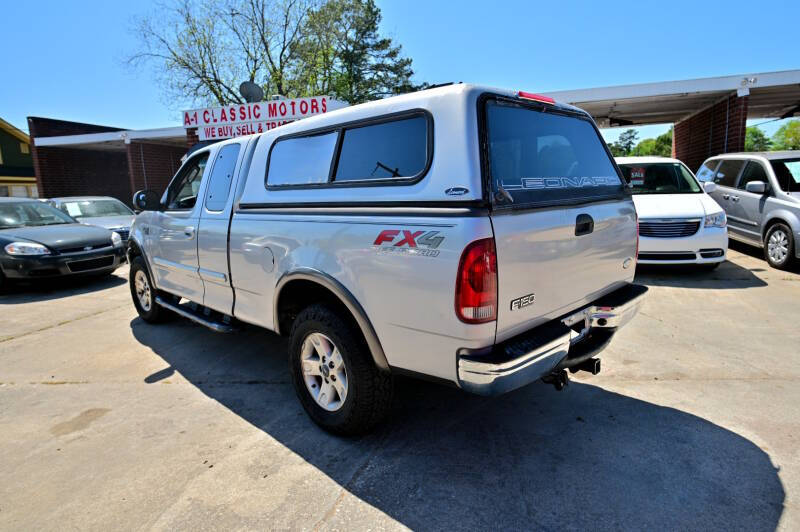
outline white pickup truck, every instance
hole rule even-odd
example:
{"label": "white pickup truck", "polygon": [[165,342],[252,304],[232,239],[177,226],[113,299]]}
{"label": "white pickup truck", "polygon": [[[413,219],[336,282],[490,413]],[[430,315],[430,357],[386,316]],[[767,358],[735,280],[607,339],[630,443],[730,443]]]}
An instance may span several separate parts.
{"label": "white pickup truck", "polygon": [[142,190],[133,199],[140,210],[129,239],[130,285],[134,303],[142,319],[152,324],[176,313],[219,331],[232,331],[245,322],[289,336],[289,367],[298,397],[311,418],[325,429],[342,435],[367,431],[386,416],[391,403],[393,374],[403,373],[438,379],[477,394],[496,395],[543,378],[560,389],[568,382],[566,370],[598,372],[601,366],[595,357],[641,305],[646,288],[633,283],[638,243],[636,212],[628,188],[589,114],[536,94],[457,84],[367,103],[296,122],[259,135],[232,139],[198,150],[187,159],[162,196]]}

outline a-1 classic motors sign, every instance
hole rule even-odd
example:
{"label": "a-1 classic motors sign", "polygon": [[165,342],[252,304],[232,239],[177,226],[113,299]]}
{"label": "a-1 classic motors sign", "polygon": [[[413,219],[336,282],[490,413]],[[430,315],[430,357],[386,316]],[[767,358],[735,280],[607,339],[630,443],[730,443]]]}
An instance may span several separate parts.
{"label": "a-1 classic motors sign", "polygon": [[183,128],[196,128],[200,140],[212,140],[229,138],[263,132],[296,120],[346,107],[348,103],[332,99],[327,96],[317,96],[293,99],[286,99],[240,104],[232,104],[227,106],[184,111]]}

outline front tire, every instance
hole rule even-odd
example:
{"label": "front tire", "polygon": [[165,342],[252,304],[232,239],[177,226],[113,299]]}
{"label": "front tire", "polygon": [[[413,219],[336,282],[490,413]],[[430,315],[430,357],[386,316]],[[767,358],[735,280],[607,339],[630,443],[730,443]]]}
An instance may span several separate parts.
{"label": "front tire", "polygon": [[385,418],[390,409],[393,389],[391,376],[379,370],[375,365],[359,330],[327,305],[314,304],[301,311],[295,320],[289,337],[289,367],[294,387],[301,404],[314,422],[327,431],[341,435],[354,435],[368,432]]}
{"label": "front tire", "polygon": [[788,269],[794,261],[795,243],[791,229],[786,225],[782,223],[776,223],[768,229],[764,243],[764,250],[765,258],[772,267],[782,270]]}
{"label": "front tire", "polygon": [[152,282],[145,264],[143,257],[137,256],[132,261],[130,266],[129,279],[130,290],[134,304],[139,315],[143,320],[149,323],[160,323],[167,320],[170,316],[170,312],[156,303],[155,298],[157,293],[153,286]]}

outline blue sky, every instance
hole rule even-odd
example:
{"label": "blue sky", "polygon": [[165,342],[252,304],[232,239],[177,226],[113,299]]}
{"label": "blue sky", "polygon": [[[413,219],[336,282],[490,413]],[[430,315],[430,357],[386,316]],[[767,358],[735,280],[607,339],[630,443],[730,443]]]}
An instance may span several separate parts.
{"label": "blue sky", "polygon": [[[413,59],[417,79],[431,82],[466,81],[541,92],[559,90],[800,68],[800,46],[795,31],[775,26],[778,20],[800,20],[800,1],[767,2],[754,9],[752,2],[731,1],[725,2],[535,2],[501,3],[461,0],[457,3],[432,0],[377,0],[383,12],[382,30],[403,45],[405,54]],[[34,1],[4,3],[0,43],[4,52],[0,61],[0,116],[26,131],[26,116],[41,116],[133,128],[165,127],[180,124],[180,106],[166,100],[146,70],[130,70],[123,60],[136,49],[137,42],[130,30],[131,17],[156,10],[155,1],[124,2],[119,0],[70,2]],[[650,126],[640,130],[640,139],[663,133],[667,126]],[[780,124],[775,122],[762,127],[770,135]],[[607,138],[613,141],[622,129],[607,130]]]}

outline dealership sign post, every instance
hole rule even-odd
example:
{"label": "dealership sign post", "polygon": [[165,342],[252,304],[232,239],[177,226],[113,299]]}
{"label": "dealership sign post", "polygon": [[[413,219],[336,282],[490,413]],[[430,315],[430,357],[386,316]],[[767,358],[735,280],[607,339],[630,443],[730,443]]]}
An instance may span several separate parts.
{"label": "dealership sign post", "polygon": [[348,103],[332,99],[327,96],[317,96],[293,99],[283,99],[253,103],[233,104],[227,106],[184,111],[183,128],[197,128],[199,140],[216,140],[263,132],[296,120],[346,107]]}

